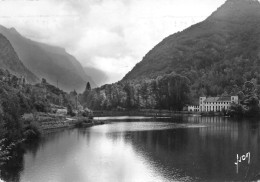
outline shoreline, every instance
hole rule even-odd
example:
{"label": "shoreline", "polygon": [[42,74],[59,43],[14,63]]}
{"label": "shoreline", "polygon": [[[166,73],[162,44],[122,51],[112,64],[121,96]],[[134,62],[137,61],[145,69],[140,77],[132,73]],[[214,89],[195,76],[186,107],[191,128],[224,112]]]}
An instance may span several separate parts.
{"label": "shoreline", "polygon": [[[42,134],[43,133],[47,133],[54,132],[58,130],[68,129],[75,128],[79,128],[83,127],[85,128],[94,126],[99,125],[105,124],[109,123],[106,121],[102,121],[94,120],[95,119],[90,120],[86,119],[87,121],[91,121],[89,122],[84,122],[84,119],[86,118],[80,118],[78,119],[74,119],[70,120],[68,119],[64,121],[57,122],[50,122],[47,124],[45,124],[41,125]],[[83,126],[77,126],[80,122],[82,125]],[[82,120],[83,119],[83,121],[79,121]]]}
{"label": "shoreline", "polygon": [[182,115],[190,115],[199,114],[199,113],[184,111],[177,111],[159,110],[128,110],[124,111],[95,111],[93,112],[95,117],[108,117],[115,116],[113,117],[124,116],[134,116],[139,117],[137,116],[148,117],[168,117]]}

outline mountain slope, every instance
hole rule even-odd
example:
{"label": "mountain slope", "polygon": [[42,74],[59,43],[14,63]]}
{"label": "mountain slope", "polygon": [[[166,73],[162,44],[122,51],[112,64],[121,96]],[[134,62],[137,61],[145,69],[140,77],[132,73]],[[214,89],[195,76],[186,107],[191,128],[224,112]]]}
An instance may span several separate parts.
{"label": "mountain slope", "polygon": [[6,69],[10,71],[12,73],[19,76],[24,76],[28,82],[33,83],[34,83],[40,80],[32,73],[32,72],[27,69],[18,57],[14,49],[8,39],[1,34],[0,35],[0,66],[2,69]]}
{"label": "mountain slope", "polygon": [[[251,113],[252,117],[259,109],[258,105],[260,98],[260,3],[255,0],[227,0],[222,6],[204,21],[193,26],[181,32],[171,35],[166,38],[145,55],[142,61],[135,66],[121,81],[110,85],[105,85],[97,89],[92,90],[91,92],[87,91],[83,94],[82,101],[90,108],[98,110],[110,109],[118,109],[122,108],[131,109],[135,108],[181,110],[187,104],[198,105],[200,96],[238,95],[241,102],[248,104],[249,110],[245,111],[237,109],[239,113]],[[247,88],[249,84],[251,89]]]}
{"label": "mountain slope", "polygon": [[92,76],[93,79],[95,83],[99,86],[106,84],[106,83],[108,80],[108,76],[102,71],[93,67],[84,67],[85,72]]}
{"label": "mountain slope", "polygon": [[41,78],[46,78],[50,83],[56,85],[58,82],[58,86],[62,89],[69,91],[76,89],[77,91],[81,91],[85,88],[86,82],[90,82],[93,86],[97,85],[92,81],[91,77],[86,74],[83,68],[79,62],[72,56],[67,53],[64,49],[30,40],[20,35],[14,28],[8,29],[0,25],[0,33],[4,34],[8,38],[12,44],[19,57],[24,64],[26,66],[34,73]]}
{"label": "mountain slope", "polygon": [[222,6],[203,22],[196,24],[185,30],[169,36],[157,45],[144,57],[142,61],[135,66],[122,80],[127,80],[145,78],[154,78],[160,75],[174,71],[177,73],[187,75],[189,71],[193,70],[197,72],[201,72],[201,70],[210,70],[213,65],[219,64],[229,60],[230,61],[235,58],[251,59],[252,60],[259,59],[260,47],[260,3],[255,0],[228,0]]}

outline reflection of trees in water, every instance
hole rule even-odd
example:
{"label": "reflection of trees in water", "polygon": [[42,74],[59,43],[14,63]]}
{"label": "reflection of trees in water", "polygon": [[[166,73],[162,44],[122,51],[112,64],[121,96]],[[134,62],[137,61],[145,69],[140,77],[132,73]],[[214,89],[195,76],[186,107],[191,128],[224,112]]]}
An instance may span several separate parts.
{"label": "reflection of trees in water", "polygon": [[[260,152],[260,145],[258,145],[259,138],[259,124],[252,121],[236,121],[231,119],[214,117],[210,118],[197,117],[192,119],[192,122],[202,123],[207,125],[209,127],[201,128],[177,129],[173,130],[157,131],[144,131],[132,132],[130,141],[139,153],[140,153],[152,163],[157,164],[157,167],[164,167],[165,175],[170,175],[174,176],[177,174],[175,168],[178,172],[178,175],[186,175],[196,177],[203,179],[232,180],[251,180],[260,170],[259,156]],[[248,152],[251,152],[252,160],[250,167],[247,165],[240,165],[240,174],[236,174],[234,162],[236,161],[236,154],[242,155]],[[128,135],[128,141],[130,140]]]}
{"label": "reflection of trees in water", "polygon": [[35,156],[38,150],[40,143],[41,142],[37,140],[37,141],[30,142],[26,142],[18,145],[10,151],[10,154],[11,158],[7,161],[1,166],[0,165],[1,177],[2,179],[7,182],[19,182],[20,180],[20,172],[23,171],[24,165],[24,156],[25,152],[30,152]]}
{"label": "reflection of trees in water", "polygon": [[35,158],[40,145],[42,142],[39,141],[41,140],[35,140],[37,141],[27,142],[29,143],[24,143],[24,145],[23,145],[27,152],[30,152],[34,158]]}
{"label": "reflection of trees in water", "polygon": [[78,129],[78,136],[77,134],[78,139],[83,136],[86,140],[87,142],[88,143],[89,143],[91,139],[91,135],[92,136],[90,131],[89,130],[89,129],[84,128],[82,129]]}
{"label": "reflection of trees in water", "polygon": [[0,166],[0,178],[7,182],[19,182],[20,180],[20,172],[23,171],[24,165],[24,156],[25,152],[28,153],[32,154],[33,157],[36,157],[36,155],[39,149],[43,148],[51,142],[55,142],[61,138],[64,134],[66,135],[70,135],[75,130],[66,130],[58,132],[46,134],[43,138],[38,141],[29,142],[17,145],[11,152],[10,155],[11,157],[9,161],[8,161],[4,164]]}
{"label": "reflection of trees in water", "polygon": [[19,145],[13,149],[10,154],[11,157],[10,160],[5,163],[1,166],[0,167],[1,174],[1,179],[2,179],[7,182],[18,182],[20,181],[20,177],[19,173],[23,170],[24,162],[23,156],[25,152],[22,146],[20,145]]}
{"label": "reflection of trees in water", "polygon": [[179,179],[187,175],[180,175],[180,168],[176,168],[177,164],[183,163],[183,159],[179,158],[173,158],[172,155],[179,156],[184,152],[189,144],[188,134],[188,130],[184,129],[178,129],[176,130],[154,131],[144,131],[132,132],[132,139],[128,138],[128,140],[135,148],[139,154],[141,153],[143,157],[147,159],[150,163],[156,166],[160,173],[164,174],[166,178],[170,176],[171,180],[175,175]]}

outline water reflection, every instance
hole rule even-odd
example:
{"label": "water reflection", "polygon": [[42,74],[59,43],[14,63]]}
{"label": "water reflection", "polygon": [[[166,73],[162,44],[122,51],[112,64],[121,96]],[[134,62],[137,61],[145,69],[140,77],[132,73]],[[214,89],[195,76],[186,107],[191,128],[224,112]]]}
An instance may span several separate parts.
{"label": "water reflection", "polygon": [[[15,170],[5,167],[1,176],[7,181],[39,181],[75,182],[110,181],[114,182],[119,181],[133,182],[138,181],[142,182],[147,181],[151,182],[164,181],[206,181],[213,180],[217,181],[244,180],[249,180],[254,179],[260,171],[259,154],[259,125],[258,121],[246,120],[237,121],[229,118],[211,117],[178,117],[171,120],[167,119],[161,119],[162,122],[119,122],[85,129],[75,130],[66,130],[62,132],[50,135],[34,145],[26,146],[25,154],[15,161],[9,164],[18,164],[19,167]],[[240,164],[238,175],[236,172],[236,155],[246,154],[247,152],[251,152],[251,162],[248,166],[246,162]]]}
{"label": "water reflection", "polygon": [[12,157],[13,156],[8,163],[3,164],[0,169],[1,178],[7,181],[18,182],[20,181],[20,177],[19,172],[23,170],[23,166],[24,162],[23,157],[24,151],[22,147],[20,146],[19,145],[16,149],[11,152]]}

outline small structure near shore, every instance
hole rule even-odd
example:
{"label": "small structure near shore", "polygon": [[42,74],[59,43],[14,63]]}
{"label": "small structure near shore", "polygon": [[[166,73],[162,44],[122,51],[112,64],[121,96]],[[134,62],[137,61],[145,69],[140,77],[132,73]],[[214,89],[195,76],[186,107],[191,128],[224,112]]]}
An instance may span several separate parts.
{"label": "small structure near shore", "polygon": [[199,106],[197,105],[191,105],[189,106],[188,107],[188,111],[191,112],[199,112]]}

